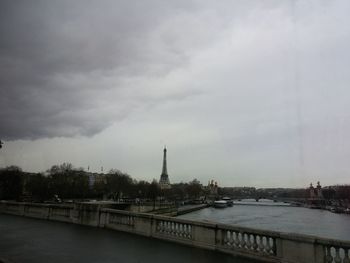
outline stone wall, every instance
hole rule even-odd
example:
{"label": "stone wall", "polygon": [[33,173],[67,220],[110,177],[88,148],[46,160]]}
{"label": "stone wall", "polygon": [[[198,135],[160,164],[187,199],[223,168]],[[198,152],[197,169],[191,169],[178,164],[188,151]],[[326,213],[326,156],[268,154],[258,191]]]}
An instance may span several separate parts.
{"label": "stone wall", "polygon": [[322,263],[320,262],[350,263],[350,242],[337,240],[325,239],[304,235],[295,235],[263,230],[219,224],[199,222],[164,216],[110,209],[98,204],[79,203],[72,205],[35,204],[0,201],[0,212],[8,214],[86,225],[127,232],[201,248],[208,249],[269,262],[304,263]]}

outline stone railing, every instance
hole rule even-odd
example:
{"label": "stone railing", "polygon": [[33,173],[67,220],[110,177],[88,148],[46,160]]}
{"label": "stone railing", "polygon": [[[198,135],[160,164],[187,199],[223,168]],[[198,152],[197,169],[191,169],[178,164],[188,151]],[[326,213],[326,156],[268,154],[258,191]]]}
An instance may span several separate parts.
{"label": "stone railing", "polygon": [[236,226],[194,221],[164,216],[124,211],[111,209],[96,205],[81,203],[73,206],[44,204],[19,203],[0,201],[0,212],[4,213],[50,220],[62,221],[111,229],[179,243],[195,247],[214,250],[235,255],[259,260],[265,262],[310,263],[350,263],[350,242],[337,240],[327,239],[304,235],[300,235],[261,230]]}
{"label": "stone railing", "polygon": [[318,242],[322,247],[324,258],[324,262],[329,263],[335,262],[336,263],[350,263],[350,249],[349,242],[345,242],[329,240],[325,239],[319,239]]}
{"label": "stone railing", "polygon": [[240,228],[228,226],[219,226],[221,229],[221,237],[220,244],[223,249],[232,250],[242,253],[247,253],[255,255],[259,255],[268,256],[273,258],[277,256],[277,242],[279,237],[278,233],[250,229],[244,228]]}

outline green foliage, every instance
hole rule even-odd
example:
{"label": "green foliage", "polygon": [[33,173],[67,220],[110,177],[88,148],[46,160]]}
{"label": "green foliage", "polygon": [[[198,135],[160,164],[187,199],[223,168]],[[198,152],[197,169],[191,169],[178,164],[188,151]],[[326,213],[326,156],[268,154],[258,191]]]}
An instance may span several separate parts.
{"label": "green foliage", "polygon": [[64,163],[60,165],[55,165],[51,167],[48,171],[49,175],[48,176],[49,183],[48,184],[48,192],[50,196],[57,195],[62,198],[84,198],[88,197],[90,192],[89,185],[89,178],[86,172],[82,170],[73,168],[72,164]]}
{"label": "green foliage", "polygon": [[160,194],[161,193],[159,185],[155,179],[154,178],[152,182],[149,186],[147,196],[153,200],[155,200]]}
{"label": "green foliage", "polygon": [[22,170],[19,167],[15,166],[11,166],[0,170],[0,199],[14,200],[19,198],[22,192],[24,179]]}
{"label": "green foliage", "polygon": [[106,188],[107,192],[112,198],[116,200],[124,196],[130,196],[132,193],[134,189],[134,183],[132,179],[129,175],[122,172],[118,170],[111,170],[106,176],[106,183],[107,181]]}
{"label": "green foliage", "polygon": [[39,201],[43,201],[49,199],[50,197],[48,189],[49,182],[49,178],[39,173],[38,174],[34,174],[28,177],[28,178],[25,185],[25,190],[30,193],[32,194],[34,200]]}
{"label": "green foliage", "polygon": [[194,180],[190,182],[186,188],[186,192],[188,193],[189,197],[194,198],[198,198],[202,192],[202,186],[198,180],[196,179],[194,179]]}

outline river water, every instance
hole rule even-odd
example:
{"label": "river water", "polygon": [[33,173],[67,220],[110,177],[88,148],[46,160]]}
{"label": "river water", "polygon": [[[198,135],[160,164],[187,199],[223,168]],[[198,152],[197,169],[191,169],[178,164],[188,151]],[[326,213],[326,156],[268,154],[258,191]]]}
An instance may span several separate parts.
{"label": "river water", "polygon": [[183,215],[178,217],[181,218],[195,220],[217,222],[226,224],[243,226],[261,229],[280,231],[290,233],[296,233],[312,235],[321,237],[345,240],[350,241],[350,215],[342,214],[336,214],[328,211],[301,207],[294,207],[281,203],[275,203],[267,201],[263,201],[258,203],[247,200],[246,202],[240,202],[240,204],[225,208],[207,208]]}
{"label": "river water", "polygon": [[150,238],[111,230],[43,220],[0,214],[0,262],[29,263],[60,263],[64,262],[69,263],[73,262],[96,263],[114,263],[119,262],[124,263],[179,263],[177,262],[188,263],[196,262],[205,263],[217,262],[224,263],[253,263],[254,261],[231,256],[231,255],[205,250],[194,248]]}

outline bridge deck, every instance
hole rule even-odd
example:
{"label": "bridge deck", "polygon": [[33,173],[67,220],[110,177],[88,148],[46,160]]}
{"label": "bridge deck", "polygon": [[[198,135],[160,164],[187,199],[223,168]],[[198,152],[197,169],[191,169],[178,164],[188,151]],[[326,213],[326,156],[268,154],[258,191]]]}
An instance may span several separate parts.
{"label": "bridge deck", "polygon": [[226,254],[189,247],[163,241],[120,232],[103,229],[63,223],[26,218],[15,216],[0,214],[0,263],[4,258],[10,262],[30,263],[34,262],[38,263],[43,262],[103,262],[150,262],[154,263],[161,262],[165,262],[169,263],[176,262],[199,262],[203,263],[210,262],[223,262],[250,263],[255,261],[235,257]]}

